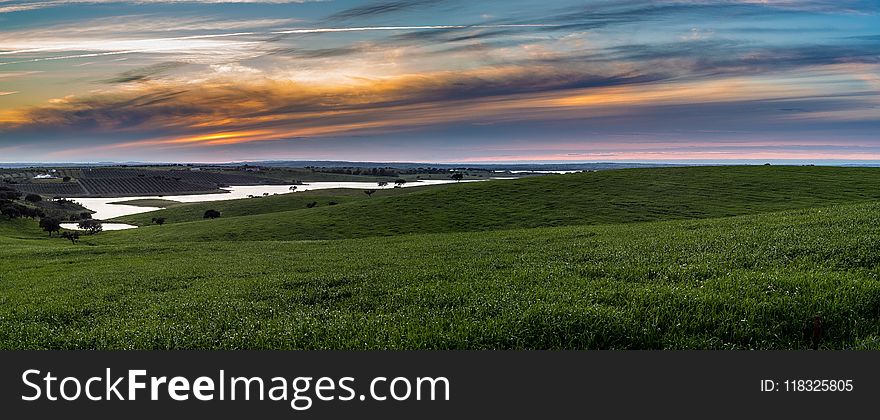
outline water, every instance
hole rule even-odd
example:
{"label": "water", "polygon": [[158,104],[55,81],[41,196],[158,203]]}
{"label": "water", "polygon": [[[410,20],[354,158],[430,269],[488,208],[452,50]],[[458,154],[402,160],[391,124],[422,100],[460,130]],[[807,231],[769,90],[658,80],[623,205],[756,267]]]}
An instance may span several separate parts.
{"label": "water", "polygon": [[[148,212],[163,209],[159,207],[146,207],[118,204],[110,204],[125,201],[147,199],[155,199],[168,200],[188,203],[216,201],[246,198],[250,195],[256,196],[292,193],[290,188],[296,186],[296,192],[313,190],[343,188],[356,189],[380,189],[375,182],[312,182],[307,185],[269,185],[247,186],[232,186],[223,189],[228,193],[216,193],[187,195],[122,197],[104,198],[76,198],[72,199],[94,212],[93,219],[106,220],[124,216]],[[450,180],[426,180],[408,182],[402,187],[413,187],[445,184],[457,182]],[[136,228],[132,225],[103,223],[104,230],[118,230]],[[466,180],[460,182],[477,182],[482,180]],[[393,188],[393,181],[388,188]],[[71,225],[75,228],[76,224],[64,224]]]}
{"label": "water", "polygon": [[[108,231],[125,230],[130,229],[137,228],[137,226],[127,224],[119,223],[102,223],[103,231]],[[62,223],[61,226],[63,229],[72,230],[83,230],[78,227],[77,223]]]}

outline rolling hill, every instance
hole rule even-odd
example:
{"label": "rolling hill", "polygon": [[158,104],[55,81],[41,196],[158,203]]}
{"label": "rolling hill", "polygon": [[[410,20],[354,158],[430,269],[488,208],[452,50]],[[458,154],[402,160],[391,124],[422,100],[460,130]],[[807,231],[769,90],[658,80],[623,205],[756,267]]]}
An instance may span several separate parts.
{"label": "rolling hill", "polygon": [[[337,191],[297,193],[266,198],[195,204],[118,219],[123,222],[145,225],[154,217],[166,217],[167,223],[198,222],[182,225],[157,227],[117,233],[123,242],[132,237],[148,237],[152,240],[296,240],[337,239],[419,233],[435,233],[595,224],[623,223],[700,218],[722,217],[880,199],[880,170],[867,168],[786,167],[707,167],[630,169],[418,188],[380,191],[371,199],[358,190],[343,194]],[[206,209],[217,209],[226,216],[204,223],[202,217]],[[319,207],[307,209],[305,203],[318,200]],[[332,200],[342,203],[336,206],[325,205]]]}
{"label": "rolling hill", "polygon": [[[90,236],[77,245],[41,234],[32,221],[0,221],[0,349],[62,348],[175,349],[797,349],[811,348],[813,318],[820,317],[823,328],[820,349],[880,349],[880,170],[800,167],[719,167],[642,169],[433,187],[386,197],[361,198],[358,192],[339,205],[300,209],[295,195],[221,204],[229,216]],[[261,214],[232,217],[234,206],[266,205]],[[161,212],[171,218],[200,213],[180,206]]]}

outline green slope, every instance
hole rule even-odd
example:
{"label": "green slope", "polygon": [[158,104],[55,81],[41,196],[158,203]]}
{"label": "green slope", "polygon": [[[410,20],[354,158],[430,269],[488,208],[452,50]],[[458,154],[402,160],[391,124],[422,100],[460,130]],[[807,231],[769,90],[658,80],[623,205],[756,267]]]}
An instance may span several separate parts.
{"label": "green slope", "polygon": [[[880,348],[880,169],[855,168],[771,167],[719,167],[628,170],[388,191],[393,197],[362,198],[362,191],[324,192],[329,197],[349,197],[339,205],[305,209],[305,193],[217,204],[226,214],[219,220],[202,221],[199,206],[180,206],[159,213],[181,223],[87,236],[77,245],[45,236],[31,220],[0,221],[0,349],[59,348],[243,348],[266,349],[317,348],[808,348],[813,316],[823,317],[823,348]],[[331,241],[300,240],[348,238]]]}
{"label": "green slope", "polygon": [[69,246],[57,239],[51,248],[15,244],[4,247],[0,267],[3,303],[0,307],[0,348],[123,348],[154,349],[177,348],[405,348],[808,348],[813,316],[823,317],[823,348],[880,348],[880,204],[873,203],[718,219],[423,235],[316,242],[134,242],[124,245]]}
{"label": "green slope", "polygon": [[220,211],[224,217],[231,217],[272,213],[305,209],[308,203],[317,202],[317,207],[330,206],[331,201],[338,204],[361,200],[375,199],[415,193],[431,187],[411,187],[407,188],[389,188],[381,189],[377,188],[372,197],[367,196],[362,189],[332,189],[307,191],[291,194],[284,194],[253,198],[196,203],[181,203],[167,209],[116,218],[112,221],[140,226],[152,225],[152,219],[158,217],[165,217],[168,224],[203,220],[204,211],[211,209]]}
{"label": "green slope", "polygon": [[633,169],[439,186],[403,193],[398,196],[351,200],[337,206],[305,209],[303,202],[283,206],[274,204],[299,200],[298,194],[265,202],[241,200],[225,204],[226,215],[259,214],[247,217],[226,217],[210,221],[200,221],[206,205],[183,206],[130,219],[142,222],[158,215],[168,215],[169,220],[196,220],[200,222],[127,231],[113,234],[122,242],[139,238],[146,240],[290,240],[335,239],[417,233],[432,233],[647,221],[730,216],[868,200],[880,198],[880,168],[783,167],[705,167]]}

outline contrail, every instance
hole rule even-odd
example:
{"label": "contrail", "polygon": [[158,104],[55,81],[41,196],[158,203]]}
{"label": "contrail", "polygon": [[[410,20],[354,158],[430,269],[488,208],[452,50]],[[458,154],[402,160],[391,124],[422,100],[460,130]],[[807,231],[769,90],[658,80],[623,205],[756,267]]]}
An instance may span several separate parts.
{"label": "contrail", "polygon": [[[439,25],[417,26],[386,26],[368,27],[295,29],[263,32],[240,32],[220,34],[196,35],[191,36],[136,40],[129,42],[157,43],[165,41],[173,41],[248,36],[261,36],[299,34],[377,31],[422,30],[483,28],[530,28],[553,27],[558,25],[532,24],[500,24],[496,25]],[[151,52],[162,52],[162,48],[146,48],[94,53],[80,54],[50,57],[44,57],[0,63],[0,66],[47,61],[94,57]],[[77,45],[68,45],[63,48],[55,47],[36,48],[7,51],[0,51],[0,55],[14,55],[38,52],[73,50],[77,49]]]}

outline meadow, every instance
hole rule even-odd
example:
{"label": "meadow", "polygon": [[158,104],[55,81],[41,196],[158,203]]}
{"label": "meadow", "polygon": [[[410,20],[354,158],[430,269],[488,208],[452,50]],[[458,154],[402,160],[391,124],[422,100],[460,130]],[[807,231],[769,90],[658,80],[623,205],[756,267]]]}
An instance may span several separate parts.
{"label": "meadow", "polygon": [[[806,349],[880,349],[880,170],[862,168],[776,167],[710,167],[634,169],[381,191],[371,198],[359,191],[320,191],[224,202],[189,204],[124,219],[146,225],[137,230],[90,235],[75,245],[47,235],[30,220],[0,221],[0,348],[5,349]],[[216,207],[224,216],[213,221],[200,218],[206,207]],[[145,226],[157,215],[168,219],[165,226]]]}

